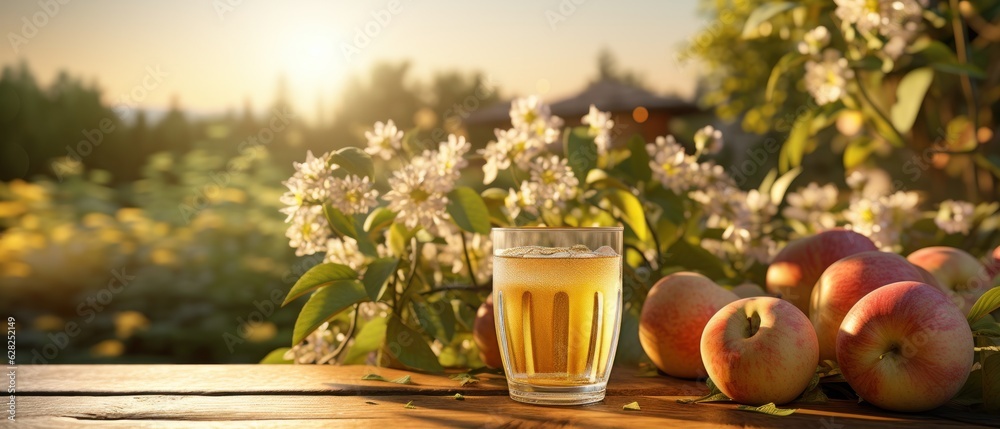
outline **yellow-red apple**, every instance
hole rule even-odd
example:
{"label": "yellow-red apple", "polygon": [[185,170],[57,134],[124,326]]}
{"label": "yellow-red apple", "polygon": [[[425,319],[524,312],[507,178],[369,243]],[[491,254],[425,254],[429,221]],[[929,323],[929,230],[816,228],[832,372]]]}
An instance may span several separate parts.
{"label": "yellow-red apple", "polygon": [[738,300],[724,307],[710,319],[702,335],[700,348],[707,372],[718,388],[736,402],[754,405],[770,403],[780,404],[790,402],[799,396],[809,384],[816,370],[819,354],[817,337],[808,319],[803,312],[787,301],[771,297],[757,297]]}
{"label": "yellow-red apple", "polygon": [[869,238],[852,231],[841,229],[832,229],[815,235],[790,242],[774,257],[766,273],[766,283],[767,291],[791,302],[808,316],[811,292],[817,280],[830,265],[843,258],[861,252],[878,250]]}
{"label": "yellow-red apple", "polygon": [[930,410],[946,403],[961,389],[971,372],[974,361],[974,345],[972,332],[963,314],[955,307],[949,304],[949,298],[932,286],[918,282],[899,282],[884,286],[870,293],[857,302],[844,319],[837,340],[837,353],[840,369],[845,379],[862,399],[886,410],[914,412]]}
{"label": "yellow-red apple", "polygon": [[491,294],[482,304],[477,311],[473,326],[473,338],[478,347],[480,357],[486,366],[493,368],[502,368],[503,364],[495,325],[494,306]]}
{"label": "yellow-red apple", "polygon": [[948,295],[952,302],[966,315],[978,298],[991,287],[991,279],[988,275],[986,269],[975,257],[961,249],[942,246],[934,246],[918,250],[910,254],[906,259],[911,263],[928,271],[937,281],[937,286]]}
{"label": "yellow-red apple", "polygon": [[643,349],[656,366],[668,375],[681,378],[701,378],[706,376],[700,349],[700,342],[703,329],[710,318],[720,309],[727,304],[737,300],[737,296],[701,274],[690,272],[680,272],[666,276],[655,284],[650,290],[641,311],[639,325],[639,338]]}
{"label": "yellow-red apple", "polygon": [[852,255],[834,263],[823,273],[813,289],[810,316],[819,340],[820,360],[836,360],[836,342],[837,334],[844,317],[857,301],[872,291],[887,284],[903,281],[921,281],[923,277],[919,271],[902,257],[895,254],[875,251]]}

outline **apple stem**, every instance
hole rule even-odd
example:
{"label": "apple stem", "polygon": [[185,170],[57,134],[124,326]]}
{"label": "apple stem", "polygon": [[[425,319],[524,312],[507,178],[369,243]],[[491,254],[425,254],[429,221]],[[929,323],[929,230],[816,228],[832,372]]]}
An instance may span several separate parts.
{"label": "apple stem", "polygon": [[760,317],[758,313],[754,312],[754,313],[747,317],[748,325],[747,338],[751,337],[757,333],[759,329],[760,323]]}
{"label": "apple stem", "polygon": [[890,354],[894,354],[899,352],[899,347],[898,345],[894,345],[890,347],[890,349],[883,353],[879,356],[879,360],[883,360],[886,356]]}

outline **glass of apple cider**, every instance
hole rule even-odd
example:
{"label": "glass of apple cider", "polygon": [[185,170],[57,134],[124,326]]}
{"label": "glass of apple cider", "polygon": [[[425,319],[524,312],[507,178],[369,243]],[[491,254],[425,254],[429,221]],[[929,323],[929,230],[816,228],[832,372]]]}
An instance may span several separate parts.
{"label": "glass of apple cider", "polygon": [[496,306],[495,319],[502,358],[511,398],[521,402],[548,405],[579,405],[603,400],[618,340],[622,307],[622,261],[623,227],[567,228],[529,228],[494,228],[492,234],[494,246],[493,297]]}

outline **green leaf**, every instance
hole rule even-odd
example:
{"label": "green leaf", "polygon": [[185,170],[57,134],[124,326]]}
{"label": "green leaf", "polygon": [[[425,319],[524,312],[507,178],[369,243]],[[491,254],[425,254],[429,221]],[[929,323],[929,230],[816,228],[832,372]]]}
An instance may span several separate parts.
{"label": "green leaf", "polygon": [[461,373],[450,377],[451,380],[460,381],[460,386],[464,386],[477,383],[481,380],[474,375],[467,372],[465,373]]}
{"label": "green leaf", "polygon": [[806,152],[806,148],[810,135],[812,119],[814,115],[814,111],[808,111],[797,118],[790,131],[788,138],[780,151],[779,160],[779,171],[784,172],[792,168],[799,166]]}
{"label": "green leaf", "polygon": [[688,404],[710,402],[719,402],[732,401],[729,397],[723,393],[711,393],[707,395],[699,398],[693,399],[678,399],[677,402],[683,404]]}
{"label": "green leaf", "polygon": [[362,177],[374,178],[374,163],[370,156],[362,150],[356,147],[350,146],[341,149],[333,153],[331,157],[331,161],[338,165],[349,173]]}
{"label": "green leaf", "polygon": [[377,350],[384,341],[386,333],[387,323],[386,318],[375,318],[363,325],[354,338],[354,343],[350,346],[342,364],[362,364],[367,356],[372,352]]}
{"label": "green leaf", "polygon": [[315,266],[309,270],[298,279],[289,292],[283,304],[283,306],[300,297],[312,291],[322,287],[329,286],[336,282],[347,280],[355,280],[358,276],[357,272],[345,265],[333,263],[326,263]]}
{"label": "green leaf", "polygon": [[982,386],[982,399],[985,410],[992,412],[1000,411],[1000,354],[996,353],[989,353],[982,361],[982,373],[983,377]]}
{"label": "green leaf", "polygon": [[901,133],[906,133],[911,129],[935,74],[932,69],[925,67],[908,72],[900,82],[896,90],[896,102],[892,107],[890,113],[892,125]]}
{"label": "green leaf", "polygon": [[319,326],[335,317],[341,312],[360,302],[367,301],[367,294],[362,284],[355,280],[341,280],[327,287],[321,289],[310,297],[298,315],[293,332],[293,345],[301,343],[307,336],[316,330]]}
{"label": "green leaf", "polygon": [[490,232],[490,224],[488,208],[480,195],[474,189],[467,187],[458,187],[448,194],[449,201],[447,208],[448,213],[459,227],[466,231],[483,235],[488,235]]}
{"label": "green leaf", "polygon": [[986,77],[986,73],[980,68],[972,64],[965,64],[961,63],[957,62],[939,63],[935,63],[930,66],[936,70],[950,74],[963,75],[967,75],[972,78],[981,79]]}
{"label": "green leaf", "polygon": [[770,190],[770,198],[773,203],[778,204],[782,201],[793,181],[801,172],[801,167],[797,167],[783,174],[777,179],[775,181]]}
{"label": "green leaf", "polygon": [[411,379],[411,375],[407,375],[391,380],[388,381],[393,383],[400,384],[409,385],[414,384]]}
{"label": "green leaf", "polygon": [[363,375],[361,379],[363,380],[376,381],[381,381],[385,382],[389,380],[380,375],[372,373],[368,373],[368,374]]}
{"label": "green leaf", "polygon": [[367,218],[364,224],[364,230],[371,235],[376,235],[386,228],[390,226],[397,216],[398,214],[384,207],[379,207],[372,211]]}
{"label": "green leaf", "polygon": [[454,336],[456,321],[453,308],[448,301],[443,299],[432,302],[420,301],[414,300],[412,304],[416,314],[418,323],[435,338],[446,344],[451,343]]}
{"label": "green leaf", "polygon": [[421,333],[407,326],[395,315],[390,315],[388,323],[384,347],[386,352],[401,363],[412,369],[433,372],[442,372],[443,368],[440,364],[437,357],[431,349]]}
{"label": "green leaf", "polygon": [[406,253],[406,247],[411,238],[415,235],[416,230],[411,230],[399,223],[393,223],[390,227],[387,239],[387,244],[392,254],[398,255],[402,255]]}
{"label": "green leaf", "polygon": [[570,167],[573,172],[575,177],[582,183],[586,180],[589,171],[597,166],[598,157],[597,146],[586,127],[576,127],[571,132],[566,133],[565,146],[565,153]]}
{"label": "green leaf", "polygon": [[866,160],[876,148],[876,146],[870,139],[858,137],[851,140],[848,144],[844,152],[843,160],[844,168],[849,169],[856,167]]}
{"label": "green leaf", "polygon": [[714,254],[697,245],[690,242],[686,239],[681,239],[674,242],[674,244],[667,250],[665,258],[673,265],[685,267],[686,269],[699,272],[710,278],[724,278],[729,277],[726,272],[724,266],[725,264]]}
{"label": "green leaf", "polygon": [[981,318],[987,314],[992,312],[1000,307],[1000,287],[994,287],[985,292],[976,302],[970,310],[968,317],[970,324]]}
{"label": "green leaf", "polygon": [[805,62],[809,58],[796,52],[789,52],[780,58],[772,70],[767,82],[765,96],[767,101],[772,101],[774,91],[782,75],[789,70],[798,66]]}
{"label": "green leaf", "polygon": [[787,11],[799,5],[793,2],[773,2],[771,3],[765,3],[755,9],[748,17],[744,25],[741,36],[745,39],[750,39],[754,38],[760,25],[769,20],[780,13]]}
{"label": "green leaf", "polygon": [[975,150],[978,145],[974,125],[967,117],[959,115],[953,118],[949,121],[946,127],[946,138],[945,144],[948,150],[959,152],[970,152]]}
{"label": "green leaf", "polygon": [[372,301],[377,301],[384,286],[390,277],[395,274],[399,262],[398,258],[388,257],[377,259],[368,265],[362,280],[369,297]]}
{"label": "green leaf", "polygon": [[977,369],[971,373],[966,382],[955,397],[950,400],[951,404],[962,406],[971,406],[983,403],[983,373],[982,369]]}
{"label": "green leaf", "polygon": [[637,134],[628,140],[627,146],[630,153],[627,163],[618,164],[622,166],[628,165],[628,170],[630,175],[640,181],[646,182],[650,180],[652,176],[652,172],[650,166],[650,157],[646,149],[646,141],[641,135]]}
{"label": "green leaf", "polygon": [[639,402],[634,402],[636,401],[623,405],[623,410],[628,411],[641,411],[640,407],[638,403]]}
{"label": "green leaf", "polygon": [[456,400],[463,401],[465,400],[464,394],[463,396],[461,393],[456,393],[454,396],[455,401]]}
{"label": "green leaf", "polygon": [[408,401],[404,406],[405,409],[416,409],[417,407],[413,405],[413,402],[415,401],[410,400],[412,401]]}
{"label": "green leaf", "polygon": [[355,226],[354,220],[341,212],[341,211],[329,204],[324,204],[323,211],[326,218],[332,229],[341,236],[345,236],[357,239],[358,235]]}
{"label": "green leaf", "polygon": [[758,189],[759,193],[770,195],[770,191],[773,186],[776,179],[778,175],[777,169],[771,169],[762,181]]}
{"label": "green leaf", "polygon": [[798,409],[785,409],[777,408],[774,403],[770,403],[757,407],[745,405],[738,405],[736,410],[756,412],[776,416],[787,416],[792,414]]}
{"label": "green leaf", "polygon": [[618,209],[622,212],[622,220],[629,226],[640,241],[646,241],[649,236],[649,232],[645,217],[645,213],[641,203],[636,196],[627,190],[612,188],[604,191],[603,195],[610,203],[614,207]]}
{"label": "green leaf", "polygon": [[290,347],[282,347],[272,351],[259,362],[261,364],[292,364],[295,363],[291,360],[287,360],[283,357],[290,349]]}

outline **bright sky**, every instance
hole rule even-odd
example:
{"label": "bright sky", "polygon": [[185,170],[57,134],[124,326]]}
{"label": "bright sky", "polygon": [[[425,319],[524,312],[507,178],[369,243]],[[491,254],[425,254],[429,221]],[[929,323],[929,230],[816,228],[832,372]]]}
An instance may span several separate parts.
{"label": "bright sky", "polygon": [[[162,109],[177,95],[183,108],[209,112],[240,107],[248,97],[258,110],[272,101],[279,76],[286,76],[294,105],[312,115],[320,99],[329,110],[339,99],[338,92],[350,74],[364,74],[376,61],[411,59],[417,79],[427,77],[434,71],[446,69],[481,70],[490,75],[509,94],[543,93],[549,99],[578,92],[595,73],[596,55],[602,47],[611,48],[624,68],[638,71],[659,92],[692,95],[697,66],[676,61],[676,52],[704,23],[695,13],[696,1],[526,0],[495,2],[408,0],[342,1],[184,0],[149,2],[119,0],[0,1],[0,20],[6,43],[0,49],[0,64],[7,65],[25,58],[43,83],[47,84],[61,68],[99,84],[111,104],[123,94],[147,94],[137,103],[145,108]],[[145,76],[159,67],[160,82]],[[145,80],[149,91],[132,91]],[[357,35],[366,31],[374,36],[364,40]],[[49,4],[47,13],[39,3]]]}

